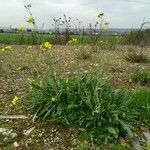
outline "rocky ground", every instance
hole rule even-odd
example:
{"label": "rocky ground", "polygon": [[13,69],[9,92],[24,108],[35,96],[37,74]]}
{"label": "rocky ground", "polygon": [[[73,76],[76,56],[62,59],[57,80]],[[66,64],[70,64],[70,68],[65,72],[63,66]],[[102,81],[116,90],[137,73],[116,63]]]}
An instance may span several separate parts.
{"label": "rocky ground", "polygon": [[[134,69],[145,68],[147,69],[150,68],[150,63],[143,64],[133,63],[128,62],[124,59],[127,52],[132,49],[136,49],[136,47],[120,46],[110,50],[104,49],[97,47],[83,46],[82,48],[88,51],[88,56],[86,59],[80,58],[73,52],[75,48],[74,46],[56,46],[50,51],[44,52],[37,46],[33,46],[33,49],[28,49],[26,45],[24,46],[19,46],[13,45],[11,51],[2,53],[0,51],[0,150],[9,150],[13,149],[24,150],[39,150],[43,149],[48,150],[82,150],[91,149],[95,150],[102,149],[108,149],[108,147],[98,148],[101,147],[96,144],[83,139],[81,135],[83,135],[85,131],[81,129],[68,128],[60,125],[54,125],[47,121],[46,120],[38,119],[34,116],[34,112],[30,112],[32,111],[26,106],[27,100],[27,95],[30,88],[30,83],[34,80],[40,81],[41,79],[51,67],[51,64],[53,64],[55,71],[61,73],[67,73],[73,70],[77,72],[77,70],[85,72],[99,70],[97,71],[103,72],[103,76],[112,84],[119,87],[126,88],[149,88],[147,87],[139,87],[139,85],[134,84],[130,78],[131,73]],[[129,143],[124,149],[132,149],[130,144],[133,144],[134,149],[141,150],[141,149],[150,150],[150,134],[149,129],[142,125],[136,125],[140,128],[137,128],[139,134],[135,135]],[[12,100],[14,96],[18,96],[19,100],[16,106],[12,105]],[[150,56],[150,48],[148,47],[142,51]]]}

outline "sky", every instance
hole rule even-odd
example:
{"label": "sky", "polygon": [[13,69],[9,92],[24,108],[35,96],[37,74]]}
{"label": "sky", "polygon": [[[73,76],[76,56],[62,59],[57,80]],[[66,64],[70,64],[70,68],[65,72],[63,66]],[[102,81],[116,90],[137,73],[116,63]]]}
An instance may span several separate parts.
{"label": "sky", "polygon": [[8,27],[11,25],[12,27],[16,27],[23,26],[30,27],[30,26],[26,21],[29,16],[28,12],[25,10],[24,5],[31,4],[32,6],[32,10],[33,14],[36,18],[36,21],[38,25],[38,28],[41,28],[43,23],[44,23],[44,28],[47,29],[51,28],[53,23],[53,18],[56,17],[62,17],[65,13],[68,17],[72,17],[71,26],[74,27],[78,24],[76,19],[78,18],[82,23],[82,26],[87,27],[88,27],[91,22],[94,25],[97,20],[97,14],[103,12],[105,15],[105,21],[109,22],[111,28],[135,28],[139,27],[145,17],[145,21],[150,21],[149,11],[150,7],[150,0],[0,0],[0,27]]}

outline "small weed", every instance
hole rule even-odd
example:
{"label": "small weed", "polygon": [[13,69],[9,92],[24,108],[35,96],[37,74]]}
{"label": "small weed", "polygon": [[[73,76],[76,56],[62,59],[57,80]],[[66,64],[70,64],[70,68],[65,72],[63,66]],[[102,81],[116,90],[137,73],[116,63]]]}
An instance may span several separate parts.
{"label": "small weed", "polygon": [[81,59],[86,60],[91,58],[91,54],[88,50],[83,49],[79,50],[76,54],[78,59]]}
{"label": "small weed", "polygon": [[84,74],[80,74],[76,75],[72,74],[68,77],[49,74],[40,85],[36,84],[32,84],[32,90],[29,97],[30,101],[30,105],[35,111],[37,116],[46,118],[55,123],[60,123],[68,126],[72,126],[81,128],[85,128],[89,134],[90,138],[94,140],[96,139],[105,141],[105,143],[109,143],[108,142],[118,138],[120,132],[124,132],[132,136],[133,123],[136,117],[136,113],[135,113],[134,109],[130,108],[130,104],[132,100],[132,96],[127,92],[125,92],[119,89],[115,89],[100,78],[102,77],[98,75]]}
{"label": "small weed", "polygon": [[134,95],[134,103],[133,101],[134,106],[140,113],[140,119],[146,123],[147,123],[147,124],[150,128],[150,91],[148,90],[138,90],[140,91],[136,91]]}
{"label": "small weed", "polygon": [[149,61],[147,55],[145,55],[142,51],[138,52],[132,51],[134,52],[130,52],[126,55],[125,59],[130,62],[137,63],[145,63]]}
{"label": "small weed", "polygon": [[150,72],[146,71],[148,70],[140,69],[142,70],[138,70],[134,71],[133,75],[132,73],[132,78],[133,82],[138,83],[141,85],[145,85],[150,83]]}
{"label": "small weed", "polygon": [[141,46],[150,45],[150,37],[149,39],[150,35],[150,30],[149,29],[145,29],[143,30],[139,30],[130,32],[130,34],[128,34],[128,35],[124,37],[123,42],[124,44],[137,45]]}

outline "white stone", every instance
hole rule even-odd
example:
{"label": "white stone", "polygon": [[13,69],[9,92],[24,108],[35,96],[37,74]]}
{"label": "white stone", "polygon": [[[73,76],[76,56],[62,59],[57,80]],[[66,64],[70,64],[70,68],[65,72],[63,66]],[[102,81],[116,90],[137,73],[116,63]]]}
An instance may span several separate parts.
{"label": "white stone", "polygon": [[19,147],[19,144],[16,142],[13,143],[13,144],[15,148]]}
{"label": "white stone", "polygon": [[132,144],[135,149],[136,150],[142,150],[142,148],[137,137],[136,138],[135,136],[131,138],[131,142]]}
{"label": "white stone", "polygon": [[8,131],[8,129],[4,128],[0,128],[0,133],[2,133]]}
{"label": "white stone", "polygon": [[27,130],[24,130],[23,133],[26,137],[27,136],[36,128],[34,127],[31,128]]}
{"label": "white stone", "polygon": [[0,119],[2,120],[3,119],[7,119],[5,120],[10,119],[25,119],[29,118],[23,115],[0,115]]}
{"label": "white stone", "polygon": [[145,138],[149,143],[150,141],[150,133],[148,132],[143,132],[143,134]]}

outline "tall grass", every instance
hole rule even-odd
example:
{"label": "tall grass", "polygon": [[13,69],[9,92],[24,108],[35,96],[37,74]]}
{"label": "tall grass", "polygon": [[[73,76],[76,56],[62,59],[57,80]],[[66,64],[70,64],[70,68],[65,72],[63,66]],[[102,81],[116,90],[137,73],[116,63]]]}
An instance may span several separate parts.
{"label": "tall grass", "polygon": [[142,69],[141,70],[137,70],[133,72],[132,77],[133,82],[137,83],[141,85],[145,85],[150,84],[150,72],[146,70]]}
{"label": "tall grass", "polygon": [[150,29],[146,29],[144,30],[140,30],[129,32],[131,33],[124,37],[123,43],[125,44],[136,45],[142,46],[149,45],[150,45]]}
{"label": "tall grass", "polygon": [[125,58],[127,61],[134,63],[147,63],[149,60],[148,56],[141,51],[143,50],[139,51],[132,51],[127,54]]}
{"label": "tall grass", "polygon": [[142,121],[148,124],[147,125],[149,128],[150,126],[150,91],[148,90],[137,90],[139,91],[135,92],[134,98],[134,102],[133,103],[135,108],[136,108],[140,115],[140,117],[139,117],[141,120]]}

